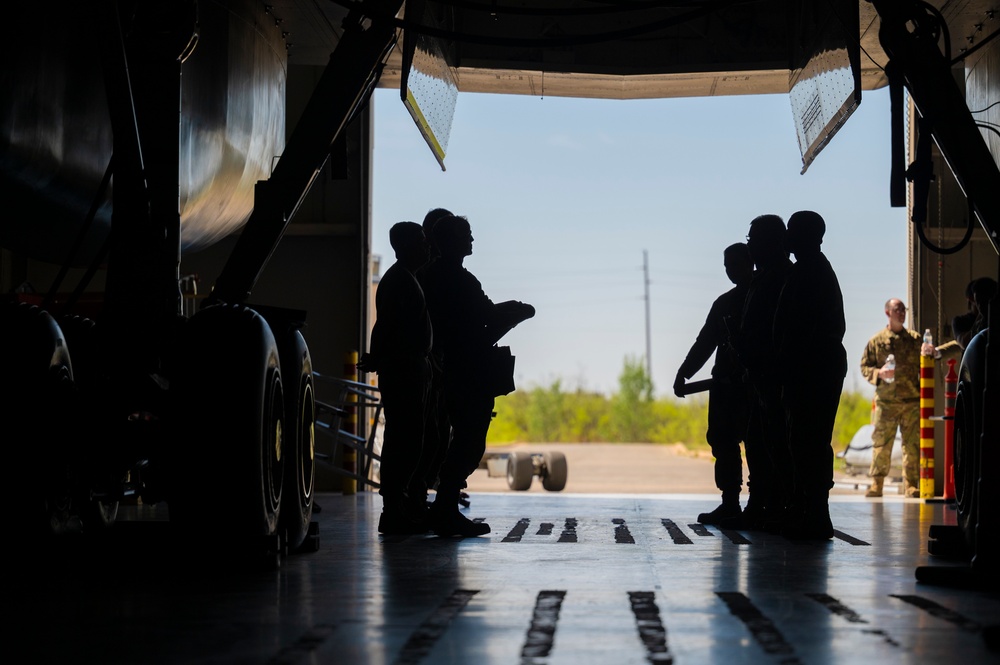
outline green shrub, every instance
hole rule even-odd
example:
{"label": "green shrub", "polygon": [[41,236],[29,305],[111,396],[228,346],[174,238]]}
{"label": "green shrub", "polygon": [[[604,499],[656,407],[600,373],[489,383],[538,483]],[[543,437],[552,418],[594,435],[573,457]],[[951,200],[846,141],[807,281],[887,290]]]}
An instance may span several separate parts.
{"label": "green shrub", "polygon": [[[608,396],[579,389],[567,391],[559,378],[546,386],[536,386],[496,398],[496,415],[489,430],[488,444],[520,442],[618,442],[681,443],[693,449],[708,448],[705,438],[708,422],[708,394],[704,393],[681,399],[673,398],[653,399],[653,386],[640,359],[626,357],[624,361],[617,394]],[[871,400],[860,393],[846,391],[841,397],[831,445],[838,451],[844,449],[858,428],[870,421]]]}

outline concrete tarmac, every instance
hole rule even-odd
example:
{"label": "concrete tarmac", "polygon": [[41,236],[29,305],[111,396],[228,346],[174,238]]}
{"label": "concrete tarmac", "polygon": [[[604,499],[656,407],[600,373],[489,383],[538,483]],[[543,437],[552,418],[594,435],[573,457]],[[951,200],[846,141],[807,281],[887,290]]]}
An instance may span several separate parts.
{"label": "concrete tarmac", "polygon": [[[487,456],[504,455],[512,451],[530,453],[561,452],[567,457],[568,479],[563,493],[572,494],[619,493],[634,494],[718,494],[714,479],[714,461],[708,452],[698,453],[689,451],[679,444],[539,443],[525,443],[487,447]],[[480,468],[470,478],[468,492],[510,492],[505,475],[491,477],[486,468]],[[833,494],[863,495],[869,485],[867,477],[836,473]],[[540,481],[536,476],[528,492],[545,492]],[[890,482],[886,487],[886,495],[896,493],[896,485]],[[747,477],[747,470],[744,464],[744,482]],[[744,485],[744,501],[747,495]]]}
{"label": "concrete tarmac", "polygon": [[377,493],[318,494],[318,551],[285,556],[277,570],[246,569],[233,565],[227,539],[226,507],[233,497],[206,496],[206,509],[219,516],[219,537],[201,541],[174,537],[163,504],[150,507],[142,522],[138,510],[98,540],[79,539],[49,551],[34,541],[9,549],[10,570],[2,598],[10,663],[123,665],[717,665],[939,665],[996,663],[1000,596],[981,586],[924,584],[914,576],[921,565],[944,570],[955,563],[935,560],[927,552],[928,527],[955,521],[947,506],[900,498],[833,497],[830,506],[836,537],[823,542],[797,542],[767,532],[722,529],[696,524],[696,514],[716,506],[717,494],[586,494],[505,491],[473,493],[467,516],[489,523],[492,532],[481,538],[439,538],[424,534],[380,536],[376,531],[383,503]]}

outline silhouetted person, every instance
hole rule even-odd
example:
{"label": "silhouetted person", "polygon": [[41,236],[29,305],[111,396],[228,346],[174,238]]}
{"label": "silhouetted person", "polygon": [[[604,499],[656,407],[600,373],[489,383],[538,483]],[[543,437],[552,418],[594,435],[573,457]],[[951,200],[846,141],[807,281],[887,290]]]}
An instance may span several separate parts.
{"label": "silhouetted person", "polygon": [[427,531],[426,512],[427,490],[423,474],[417,473],[423,452],[424,414],[431,373],[429,358],[432,342],[432,330],[424,294],[413,273],[427,261],[428,250],[421,226],[413,222],[399,222],[390,229],[389,238],[397,259],[381,278],[375,296],[376,320],[372,332],[369,352],[359,365],[362,370],[378,372],[380,393],[385,417],[380,472],[380,493],[384,500],[378,530],[384,534],[420,533]]}
{"label": "silhouetted person", "polygon": [[784,413],[780,398],[780,378],[785,369],[775,364],[774,312],[791,263],[788,257],[785,223],[778,215],[761,215],[751,222],[747,240],[747,246],[756,269],[750,283],[739,333],[735,341],[737,353],[745,369],[745,375],[752,388],[748,426],[745,444],[749,476],[747,485],[749,498],[741,519],[745,528],[778,531],[790,496],[791,462],[784,422]]}
{"label": "silhouetted person", "polygon": [[430,526],[440,536],[479,536],[490,532],[489,524],[472,522],[460,512],[458,505],[461,492],[467,485],[467,479],[478,467],[485,451],[485,441],[492,416],[495,394],[486,381],[491,348],[505,333],[522,321],[534,315],[534,307],[519,302],[493,303],[485,294],[480,283],[463,265],[464,258],[472,254],[473,238],[470,225],[464,217],[449,216],[437,221],[432,236],[441,254],[423,274],[429,310],[435,333],[435,349],[440,352],[444,375],[445,400],[452,430],[451,441],[439,473],[437,494],[430,510]]}
{"label": "silhouetted person", "polygon": [[775,314],[774,330],[788,440],[794,470],[791,506],[785,518],[781,533],[793,539],[830,539],[834,534],[828,507],[829,490],[833,487],[833,430],[847,369],[847,354],[842,342],[846,329],[843,299],[838,277],[820,248],[826,227],[821,215],[811,211],[799,211],[790,216],[787,225],[787,244],[796,261],[790,268]]}
{"label": "silhouetted person", "polygon": [[996,296],[998,288],[997,281],[989,277],[981,277],[973,281],[970,289],[972,297],[970,311],[974,312],[976,317],[972,327],[972,333],[970,339],[988,327],[989,313],[989,306]]}
{"label": "silhouetted person", "polygon": [[[951,323],[952,334],[954,339],[937,347],[938,354],[943,354],[944,360],[953,359],[960,362],[965,349],[971,340],[985,325],[985,316],[981,315],[975,293],[977,285],[981,280],[986,280],[979,288],[988,287],[991,281],[995,292],[995,282],[989,278],[980,278],[969,281],[964,292],[967,300],[967,311],[952,318]],[[985,297],[985,292],[981,297]]]}
{"label": "silhouetted person", "polygon": [[973,279],[967,285],[965,291],[965,295],[967,302],[967,311],[952,318],[952,324],[953,334],[956,342],[963,351],[971,340],[974,334],[978,313],[973,290],[977,280]]}
{"label": "silhouetted person", "polygon": [[715,299],[703,326],[677,373],[673,388],[678,397],[684,397],[683,388],[685,381],[699,371],[714,353],[715,359],[711,374],[713,381],[709,391],[708,429],[706,435],[715,461],[714,472],[716,485],[722,494],[722,504],[713,511],[698,515],[698,522],[726,527],[738,527],[741,515],[739,497],[743,481],[743,466],[740,445],[745,439],[749,414],[747,386],[743,381],[742,371],[735,359],[729,344],[730,332],[738,330],[743,308],[753,273],[753,264],[746,245],[739,242],[724,249],[724,263],[727,276],[735,286]]}
{"label": "silhouetted person", "polygon": [[[439,471],[449,445],[451,434],[451,428],[444,397],[444,377],[439,348],[434,347],[431,352],[432,375],[427,401],[424,441],[426,484],[428,488],[437,488]],[[418,270],[416,274],[419,282],[423,285],[426,272],[439,256],[439,251],[433,240],[433,229],[439,219],[453,215],[448,209],[436,208],[426,212],[422,225],[424,235],[428,240],[430,255],[428,262]]]}

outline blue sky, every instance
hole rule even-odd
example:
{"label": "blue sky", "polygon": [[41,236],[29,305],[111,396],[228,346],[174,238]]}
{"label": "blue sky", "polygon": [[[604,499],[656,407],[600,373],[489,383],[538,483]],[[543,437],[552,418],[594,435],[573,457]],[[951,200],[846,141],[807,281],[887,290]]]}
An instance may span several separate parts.
{"label": "blue sky", "polygon": [[[442,206],[469,218],[475,239],[473,255],[465,261],[494,301],[516,299],[534,304],[538,314],[503,338],[515,354],[517,386],[547,385],[559,378],[565,388],[613,392],[626,355],[642,359],[646,346],[642,251],[649,253],[651,356],[657,395],[670,395],[672,382],[715,297],[731,287],[722,268],[723,248],[744,240],[752,217],[771,212],[786,218],[799,209],[813,209],[825,217],[828,226],[824,250],[838,273],[845,299],[850,369],[845,386],[868,392],[857,367],[864,344],[885,322],[883,303],[890,297],[906,298],[906,209],[889,207],[889,104],[886,90],[866,92],[859,108],[803,175],[788,95],[628,101],[459,94],[443,173],[394,90],[379,89],[374,97],[373,252],[382,256],[384,270],[393,260],[386,233],[393,223],[404,220],[420,221],[429,209]],[[809,371],[807,358],[789,371]],[[710,363],[696,378],[707,377]]]}

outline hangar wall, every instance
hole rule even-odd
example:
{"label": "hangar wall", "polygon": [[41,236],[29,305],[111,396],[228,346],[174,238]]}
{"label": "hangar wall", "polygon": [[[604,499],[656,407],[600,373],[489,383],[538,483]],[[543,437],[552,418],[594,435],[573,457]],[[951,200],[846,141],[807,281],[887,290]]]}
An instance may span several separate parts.
{"label": "hangar wall", "polygon": [[[998,277],[999,258],[981,225],[973,218],[974,227],[967,246],[952,254],[938,254],[923,245],[911,224],[908,231],[910,326],[919,332],[930,329],[937,345],[954,339],[951,323],[953,317],[968,311],[965,295],[966,286],[973,279],[984,276]],[[930,241],[942,247],[954,247],[965,235],[970,216],[968,201],[947,163],[935,147],[933,156],[935,180],[931,183],[928,203],[926,233]],[[996,42],[973,55],[965,65],[955,70],[956,82],[964,89],[968,106],[977,120],[1000,125],[1000,107],[987,108],[1000,97],[1000,49]],[[939,423],[935,428],[935,493],[941,495],[944,488],[944,426]],[[935,414],[943,415],[945,381],[948,365],[938,361],[935,368]],[[996,161],[1000,155],[1000,139],[995,132],[984,130],[983,134]],[[915,113],[911,105],[909,117],[910,160],[915,151]],[[911,184],[909,207],[912,215],[913,193]]]}

